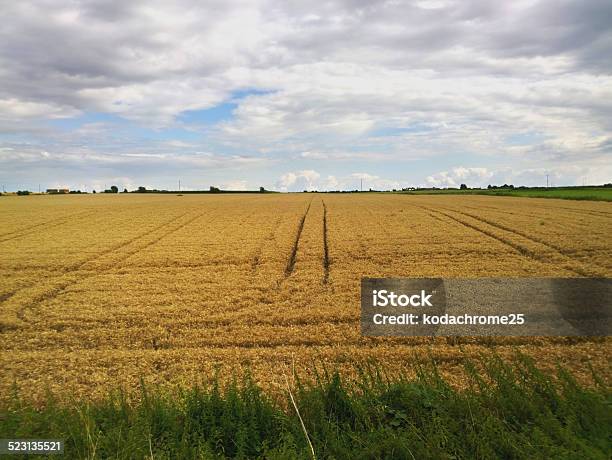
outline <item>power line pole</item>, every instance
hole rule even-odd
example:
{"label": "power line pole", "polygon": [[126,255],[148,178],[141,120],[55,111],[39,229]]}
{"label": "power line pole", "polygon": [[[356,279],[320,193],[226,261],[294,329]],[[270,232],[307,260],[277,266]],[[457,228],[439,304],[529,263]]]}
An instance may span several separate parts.
{"label": "power line pole", "polygon": [[546,188],[549,188],[549,174],[546,174]]}
{"label": "power line pole", "polygon": [[360,181],[360,191],[363,192],[363,178],[361,178]]}
{"label": "power line pole", "polygon": [[180,193],[181,190],[181,182],[179,178],[178,183],[178,189]]}

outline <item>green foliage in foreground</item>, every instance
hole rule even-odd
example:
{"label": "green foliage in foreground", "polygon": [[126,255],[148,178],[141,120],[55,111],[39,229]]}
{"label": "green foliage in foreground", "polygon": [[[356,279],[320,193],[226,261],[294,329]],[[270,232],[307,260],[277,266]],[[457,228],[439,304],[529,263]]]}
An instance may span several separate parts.
{"label": "green foliage in foreground", "polygon": [[[477,372],[472,364],[467,364],[467,390],[455,391],[438,375],[435,365],[420,367],[416,378],[387,378],[374,366],[362,367],[358,381],[345,381],[338,374],[323,372],[313,384],[295,383],[292,392],[318,458],[404,458],[408,459],[507,458],[543,459],[584,458],[612,458],[610,435],[612,428],[611,393],[601,380],[595,388],[583,388],[563,369],[553,378],[538,371],[528,359],[521,357],[510,365],[496,358],[480,363],[485,369]],[[64,438],[66,442],[65,458],[255,458],[311,458],[312,454],[298,417],[289,399],[285,408],[267,396],[248,378],[222,389],[216,383],[207,388],[194,388],[171,395],[144,389],[139,402],[128,402],[121,393],[100,402],[68,406],[55,404],[50,400],[46,408],[38,410],[17,400],[0,416],[0,437],[43,438]]]}
{"label": "green foliage in foreground", "polygon": [[474,195],[511,196],[519,197],[546,198],[597,201],[612,201],[612,187],[594,187],[567,187],[545,188],[527,188],[523,189],[517,188],[511,189],[507,188],[489,189],[469,189],[465,190],[455,189],[436,189],[418,190],[406,192],[399,192],[406,194],[415,194]]}

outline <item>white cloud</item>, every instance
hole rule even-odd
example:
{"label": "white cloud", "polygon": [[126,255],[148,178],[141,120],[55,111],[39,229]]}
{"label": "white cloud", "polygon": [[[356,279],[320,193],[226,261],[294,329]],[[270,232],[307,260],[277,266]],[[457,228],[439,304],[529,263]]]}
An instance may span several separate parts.
{"label": "white cloud", "polygon": [[248,185],[247,181],[243,180],[231,180],[229,181],[223,182],[221,186],[221,189],[226,190],[248,190]]}
{"label": "white cloud", "polygon": [[316,152],[306,151],[300,153],[300,157],[307,159],[321,160],[328,159],[329,155],[325,153],[321,152]]}
{"label": "white cloud", "polygon": [[470,188],[486,187],[490,185],[500,185],[507,184],[531,186],[545,186],[548,177],[549,185],[596,185],[609,182],[612,175],[612,166],[604,163],[596,164],[579,164],[559,165],[555,168],[512,168],[508,167],[495,169],[491,169],[479,167],[458,167],[448,171],[442,171],[427,177],[424,185],[428,187],[447,188],[458,188],[463,182]]}
{"label": "white cloud", "polygon": [[322,178],[321,174],[316,171],[310,170],[291,172],[283,174],[277,182],[276,185],[280,191],[325,191],[348,190],[359,190],[362,183],[364,190],[372,189],[379,190],[389,190],[395,188],[400,188],[400,181],[391,180],[366,173],[353,173],[339,177],[332,175]]}
{"label": "white cloud", "polygon": [[277,182],[277,186],[280,191],[291,191],[316,190],[320,176],[320,174],[313,170],[301,170],[303,171],[290,172],[283,174]]}
{"label": "white cloud", "polygon": [[52,119],[70,117],[80,114],[77,109],[70,107],[51,103],[23,100],[15,98],[0,99],[0,120],[28,120],[38,118],[45,118]]}
{"label": "white cloud", "polygon": [[[366,161],[384,163],[380,178],[369,178],[373,188],[387,188],[399,182],[389,178],[404,161],[434,157],[439,174],[431,174],[428,183],[446,185],[489,180],[473,168],[456,172],[449,157],[481,158],[473,163],[494,170],[519,163],[522,170],[583,168],[602,163],[612,152],[612,62],[608,57],[612,39],[612,3],[604,0],[567,1],[543,0],[509,2],[434,0],[407,2],[281,2],[273,0],[200,2],[194,0],[109,2],[48,0],[44,2],[7,2],[2,6],[4,19],[0,35],[0,132],[9,136],[0,138],[2,152],[0,161],[12,163],[11,171],[55,161],[52,173],[73,168],[75,163],[133,165],[137,156],[161,174],[165,165],[187,168],[230,168],[254,164],[256,154],[265,162],[284,163],[265,177],[271,184],[281,170],[297,171],[278,181],[281,187],[354,187],[346,167],[361,169]],[[136,122],[141,129],[190,129],[201,137],[162,139],[138,129],[115,132],[118,124],[94,123],[62,129],[48,122],[87,113],[110,113]],[[179,118],[184,111],[212,108],[231,101],[233,114],[214,126],[189,125]],[[315,168],[321,177],[300,174]],[[602,178],[601,168],[590,168]],[[322,177],[335,176],[328,185]],[[233,172],[222,180],[238,177]]]}
{"label": "white cloud", "polygon": [[327,178],[325,185],[325,189],[328,190],[336,190],[340,187],[340,183],[336,177],[330,174]]}
{"label": "white cloud", "polygon": [[[101,178],[93,181],[89,184],[76,184],[72,185],[72,189],[76,188],[81,190],[90,192],[94,190],[98,192],[102,192],[107,189],[110,189],[113,185],[117,186],[120,192],[127,188],[129,190],[135,190],[140,184],[136,185],[134,180],[129,177],[112,177]],[[66,188],[70,188],[69,184],[63,184],[62,186]],[[59,188],[59,185],[55,186]]]}

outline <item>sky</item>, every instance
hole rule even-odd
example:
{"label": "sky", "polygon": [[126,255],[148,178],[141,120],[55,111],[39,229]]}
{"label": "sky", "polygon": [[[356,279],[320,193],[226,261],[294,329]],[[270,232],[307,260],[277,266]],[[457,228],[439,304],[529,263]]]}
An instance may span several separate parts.
{"label": "sky", "polygon": [[472,187],[509,183],[532,186],[553,185],[601,184],[612,181],[612,1],[606,0],[489,1],[483,0],[370,1],[215,0],[141,1],[0,0],[0,186],[8,190],[66,187],[88,191],[116,186],[176,189],[200,189],[212,186],[233,189],[267,189],[283,191],[358,189],[388,189],[415,186],[457,187],[463,182]]}

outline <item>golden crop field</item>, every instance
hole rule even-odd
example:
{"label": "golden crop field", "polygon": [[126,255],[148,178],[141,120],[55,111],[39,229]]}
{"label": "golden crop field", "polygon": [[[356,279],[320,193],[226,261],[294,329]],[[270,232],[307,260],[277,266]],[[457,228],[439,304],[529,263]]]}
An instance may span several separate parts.
{"label": "golden crop field", "polygon": [[120,386],[133,389],[142,378],[151,383],[182,384],[204,380],[218,370],[224,376],[248,368],[264,386],[279,380],[289,365],[305,371],[321,363],[348,369],[358,360],[375,358],[391,370],[408,366],[414,359],[434,357],[451,378],[465,357],[493,351],[508,357],[518,349],[537,358],[540,366],[553,368],[560,361],[586,377],[589,364],[608,377],[611,340],[598,338],[364,338],[359,331],[360,277],[571,277],[612,275],[612,203],[477,196],[412,196],[389,194],[304,194],[184,195],[123,194],[115,195],[0,197],[0,299],[1,395],[8,396],[16,382],[22,395],[36,399],[49,390],[56,394],[95,397]]}

